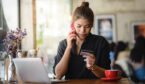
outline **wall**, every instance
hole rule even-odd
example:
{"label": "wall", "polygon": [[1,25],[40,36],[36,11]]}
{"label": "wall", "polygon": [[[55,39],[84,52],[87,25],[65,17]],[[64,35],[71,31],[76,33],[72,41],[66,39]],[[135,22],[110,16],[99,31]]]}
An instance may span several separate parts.
{"label": "wall", "polygon": [[27,50],[34,49],[34,34],[33,30],[34,32],[33,27],[33,17],[32,4],[32,0],[21,0],[21,27],[22,29],[26,28],[27,30],[27,35],[23,40],[22,44],[22,48],[23,50]]}
{"label": "wall", "polygon": [[[117,41],[121,40],[125,41],[130,42],[130,44],[132,43],[131,26],[131,24],[132,22],[145,21],[145,9],[144,4],[145,6],[145,0],[73,0],[73,12],[74,10],[77,6],[80,6],[81,2],[84,1],[88,1],[90,5],[90,7],[94,12],[95,16],[97,15],[106,14],[104,15],[109,14],[113,14],[115,16],[116,28],[116,37]],[[93,33],[95,32],[93,28]]]}

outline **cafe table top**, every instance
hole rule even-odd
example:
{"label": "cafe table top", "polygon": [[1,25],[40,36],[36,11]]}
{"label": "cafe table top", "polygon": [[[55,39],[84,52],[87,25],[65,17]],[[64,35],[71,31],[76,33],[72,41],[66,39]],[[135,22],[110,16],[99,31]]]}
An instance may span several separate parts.
{"label": "cafe table top", "polygon": [[54,81],[51,83],[21,83],[23,82],[19,83],[21,82],[15,83],[5,83],[8,84],[130,84],[129,79],[127,78],[122,78],[122,79],[114,81],[106,81],[99,79],[89,79],[91,80],[85,79],[71,80],[61,81],[57,82],[59,81]]}

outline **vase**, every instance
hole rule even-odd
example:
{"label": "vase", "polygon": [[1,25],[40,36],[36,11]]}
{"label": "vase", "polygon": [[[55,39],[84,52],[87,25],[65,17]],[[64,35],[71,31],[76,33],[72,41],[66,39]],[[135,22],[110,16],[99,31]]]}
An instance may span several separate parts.
{"label": "vase", "polygon": [[13,56],[11,55],[9,55],[9,60],[10,60],[8,68],[8,82],[17,82],[17,80],[16,70],[13,60]]}

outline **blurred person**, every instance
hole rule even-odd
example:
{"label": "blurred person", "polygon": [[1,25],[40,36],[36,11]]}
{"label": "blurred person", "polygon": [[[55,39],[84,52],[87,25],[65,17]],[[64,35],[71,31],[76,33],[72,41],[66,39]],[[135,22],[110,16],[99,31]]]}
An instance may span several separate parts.
{"label": "blurred person", "polygon": [[145,33],[141,34],[141,35],[137,37],[136,42],[134,46],[134,48],[140,48],[138,47],[145,49]]}
{"label": "blurred person", "polygon": [[[64,75],[65,77],[65,79],[94,79],[98,78],[105,77],[104,71],[106,70],[104,69],[110,69],[109,51],[109,45],[107,41],[101,36],[91,34],[90,32],[93,26],[94,19],[94,15],[92,10],[89,7],[89,3],[87,2],[83,2],[81,6],[76,8],[74,13],[73,16],[74,30],[71,31],[66,39],[61,41],[58,48],[57,54],[55,58],[55,63],[53,69],[57,79],[61,79]],[[88,52],[82,53],[80,52],[84,50],[90,51]],[[73,33],[74,32],[76,33]]]}
{"label": "blurred person", "polygon": [[136,40],[135,46],[134,47],[131,51],[129,63],[131,64],[134,70],[136,78],[138,78],[135,80],[144,81],[145,81],[145,36],[144,35],[140,35]]}
{"label": "blurred person", "polygon": [[115,47],[115,43],[113,42],[111,43],[110,44],[110,50],[109,55],[111,62],[110,67],[111,65],[111,69],[113,69],[113,65],[114,61],[115,57],[114,59],[114,55],[115,51],[114,53]]}
{"label": "blurred person", "polygon": [[122,42],[124,41],[120,41],[115,44],[114,55],[114,61],[113,61],[111,66],[114,67],[115,62],[123,59],[124,61],[124,59],[128,59],[129,55],[129,54],[126,50],[128,46],[128,43]]}
{"label": "blurred person", "polygon": [[120,41],[116,43],[115,50],[114,59],[114,63],[113,61],[111,67],[112,65],[113,69],[117,69],[122,71],[122,77],[127,77],[126,71],[129,69],[127,68],[126,63],[127,59],[128,61],[129,55],[130,52],[126,50],[128,47],[128,43],[122,42],[124,41]]}
{"label": "blurred person", "polygon": [[122,42],[124,41],[120,41],[116,43],[115,50],[115,54],[114,58],[115,56],[115,61],[120,59],[119,58],[120,52],[121,54],[124,50],[125,52],[128,46],[128,43]]}

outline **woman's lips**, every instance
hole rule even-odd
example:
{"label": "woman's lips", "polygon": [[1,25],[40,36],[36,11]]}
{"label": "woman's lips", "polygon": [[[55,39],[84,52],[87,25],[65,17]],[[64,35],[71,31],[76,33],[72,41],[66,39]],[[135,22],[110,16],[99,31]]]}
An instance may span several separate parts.
{"label": "woman's lips", "polygon": [[79,34],[80,37],[86,37],[88,35],[86,34]]}

